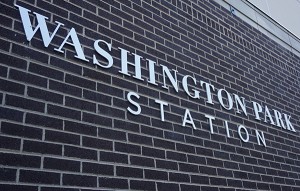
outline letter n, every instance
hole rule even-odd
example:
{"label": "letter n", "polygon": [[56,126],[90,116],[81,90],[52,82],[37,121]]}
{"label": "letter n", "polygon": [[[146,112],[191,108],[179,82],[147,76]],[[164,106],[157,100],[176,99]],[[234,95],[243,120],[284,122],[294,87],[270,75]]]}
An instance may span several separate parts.
{"label": "letter n", "polygon": [[48,19],[48,18],[35,12],[34,13],[36,16],[37,20],[37,24],[34,30],[29,16],[29,12],[31,12],[31,11],[19,5],[15,4],[15,6],[19,8],[19,10],[21,17],[22,22],[26,37],[28,41],[32,41],[31,40],[37,31],[40,30],[43,42],[45,47],[48,47],[53,38],[57,32],[60,26],[64,24],[61,23],[56,21],[57,25],[58,24],[51,36],[50,36],[48,28],[46,24],[46,19]]}

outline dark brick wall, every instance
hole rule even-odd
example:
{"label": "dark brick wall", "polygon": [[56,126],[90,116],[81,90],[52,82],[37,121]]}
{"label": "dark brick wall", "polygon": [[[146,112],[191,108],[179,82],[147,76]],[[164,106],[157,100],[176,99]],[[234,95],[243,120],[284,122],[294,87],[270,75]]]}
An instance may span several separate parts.
{"label": "dark brick wall", "polygon": [[[201,0],[180,1],[176,0],[89,1],[31,0],[15,2],[19,5],[48,17],[48,25],[50,32],[56,28],[55,20],[66,24],[58,32],[48,48],[44,47],[39,32],[29,43],[26,39],[19,12],[11,0],[1,0],[0,5],[0,149],[0,190],[45,191],[111,190],[115,189],[134,190],[170,190],[174,191],[197,190],[219,191],[236,190],[300,190],[300,98],[299,57],[284,48],[213,1]],[[217,89],[224,88],[245,98],[249,104],[253,101],[291,115],[291,121],[296,129],[295,133],[255,120],[251,107],[248,104],[248,116],[236,114],[234,110],[225,111],[216,100],[214,105],[206,104],[204,90],[198,85],[201,95],[201,99],[193,99],[187,96],[180,87],[178,94],[173,88],[162,89],[162,74],[157,70],[156,77],[159,81],[157,86],[120,74],[120,51],[120,47],[178,71],[179,82],[185,74],[193,76],[198,80],[209,82]],[[55,51],[73,26],[76,30],[86,56],[90,61],[94,53],[93,44],[95,40],[101,39],[111,43],[114,63],[113,68],[107,69],[74,58],[74,48],[68,45],[64,54]],[[141,96],[138,101],[142,107],[142,113],[137,116],[130,114],[126,108],[132,106],[125,97],[129,91],[136,92]],[[197,130],[190,127],[181,127],[185,108],[191,111]],[[246,143],[242,142],[237,133],[237,124],[245,125],[250,135],[250,141]],[[165,121],[161,122],[159,106],[153,102],[156,98],[170,103],[165,109]],[[254,129],[264,132],[267,146],[257,145]],[[210,133],[208,121],[203,114],[215,116],[214,126],[215,134]],[[228,120],[230,129],[231,139],[226,137],[223,120]],[[142,64],[142,77],[147,79],[147,68],[143,59]],[[134,68],[130,66],[130,73],[134,74]],[[31,13],[32,20],[36,20]]]}

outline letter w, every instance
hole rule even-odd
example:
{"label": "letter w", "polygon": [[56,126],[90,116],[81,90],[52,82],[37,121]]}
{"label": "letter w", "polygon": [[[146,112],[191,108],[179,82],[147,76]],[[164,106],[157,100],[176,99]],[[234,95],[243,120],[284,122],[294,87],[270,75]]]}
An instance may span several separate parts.
{"label": "letter w", "polygon": [[64,25],[61,23],[56,21],[57,25],[58,24],[51,36],[50,36],[47,25],[46,24],[46,19],[48,19],[48,17],[46,17],[35,12],[34,13],[36,16],[38,24],[36,26],[34,30],[33,30],[31,22],[29,15],[29,11],[30,13],[31,11],[21,6],[15,4],[15,6],[19,8],[19,10],[21,17],[26,37],[28,41],[32,41],[31,40],[36,32],[40,29],[41,34],[43,42],[45,47],[48,47],[53,38],[61,25]]}

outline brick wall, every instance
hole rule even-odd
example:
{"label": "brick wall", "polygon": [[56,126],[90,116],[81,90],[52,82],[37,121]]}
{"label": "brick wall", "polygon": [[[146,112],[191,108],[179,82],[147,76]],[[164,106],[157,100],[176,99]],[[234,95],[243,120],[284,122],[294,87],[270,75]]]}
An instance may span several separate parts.
{"label": "brick wall", "polygon": [[[236,190],[300,190],[300,120],[299,57],[284,48],[213,1],[199,0],[180,1],[176,0],[144,1],[139,0],[105,1],[92,0],[88,1],[33,0],[19,1],[1,0],[0,5],[0,125],[0,190],[45,191],[112,190],[116,189],[133,190],[207,190],[211,191]],[[49,18],[46,22],[50,32],[55,30],[58,21],[64,24],[58,31],[48,47],[43,46],[42,36],[38,31],[31,40],[27,41],[19,11],[14,3]],[[207,103],[204,88],[200,86],[199,79],[214,85],[216,91],[223,88],[246,99],[248,116],[236,113],[236,109],[228,110],[224,109],[217,100],[216,92],[213,93],[214,105]],[[296,133],[255,119],[254,112],[251,106],[252,101],[290,115]],[[113,66],[108,69],[92,64],[92,55],[96,53],[93,47],[94,41],[99,39],[112,44]],[[135,68],[129,65],[129,75],[120,74],[121,64],[119,47],[143,57],[141,64],[143,81],[134,78]],[[65,45],[61,54],[53,49],[59,47],[72,27],[76,30],[85,55],[89,62],[74,57],[76,53],[73,46]],[[163,88],[163,74],[158,65],[163,65],[178,72],[179,92],[175,91],[170,82],[168,88]],[[184,75],[190,75],[197,79],[196,87],[200,92],[200,99],[193,99],[184,92],[181,82]],[[128,92],[135,92],[141,97],[134,100],[141,105],[141,115],[132,115],[127,108],[137,109],[127,99]],[[147,82],[149,69],[145,59],[155,60],[157,86]],[[197,129],[188,124],[184,128],[182,124],[186,108],[189,109]],[[238,134],[238,125],[243,125],[249,133],[250,142],[243,142]],[[165,121],[161,121],[160,108],[154,100],[163,100],[169,104],[165,108]],[[263,131],[266,141],[266,147],[257,143],[255,130]],[[208,119],[204,117],[205,113],[216,118],[213,124],[214,134],[210,131]],[[37,24],[36,16],[30,12],[31,22]],[[229,138],[224,125],[224,120],[228,121]],[[104,63],[108,61],[102,57],[97,55],[99,62]],[[134,54],[128,54],[128,59],[134,61]]]}

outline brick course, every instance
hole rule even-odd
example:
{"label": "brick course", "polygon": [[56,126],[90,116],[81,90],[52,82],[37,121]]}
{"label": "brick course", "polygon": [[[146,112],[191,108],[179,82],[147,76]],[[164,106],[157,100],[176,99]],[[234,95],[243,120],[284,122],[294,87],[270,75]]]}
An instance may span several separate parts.
{"label": "brick course", "polygon": [[[36,0],[16,1],[16,4],[48,17],[47,25],[50,31],[54,31],[57,21],[64,23],[48,47],[44,47],[39,31],[31,41],[27,42],[18,8],[11,1],[5,0],[0,2],[0,168],[0,190],[75,191],[124,189],[125,190],[207,190],[212,191],[235,190],[300,190],[300,88],[300,58],[248,24],[212,0],[194,0],[182,1],[178,0],[144,1],[139,0],[105,1],[80,1]],[[224,109],[217,100],[216,92],[213,95],[214,105],[207,104],[205,90],[199,86],[199,80],[203,80],[215,86],[216,90],[225,88],[228,92],[238,94],[246,99],[248,116]],[[257,102],[276,110],[290,114],[296,132],[288,131],[255,119],[251,101]],[[147,82],[149,69],[145,58],[178,71],[179,92],[175,91],[168,80],[169,88],[163,88],[163,73],[157,69],[155,75],[157,86]],[[93,44],[98,38],[112,44],[113,67],[106,69],[92,64]],[[143,81],[134,78],[134,67],[128,66],[130,76],[119,73],[121,66],[119,46],[144,58],[141,62]],[[75,58],[74,47],[66,45],[62,54],[52,49],[58,48],[72,27],[76,30],[88,62]],[[197,79],[197,88],[200,92],[200,99],[192,99],[182,90],[182,79],[184,75],[191,75]],[[137,116],[128,112],[127,107],[132,107],[126,97],[129,92],[135,92],[140,95],[141,114]],[[197,129],[182,126],[185,109],[190,109]],[[237,125],[244,125],[249,132],[249,143],[242,142],[238,135]],[[159,104],[155,103],[155,99],[164,100],[169,104],[165,108],[165,121],[161,121]],[[264,132],[267,146],[257,145],[255,129]],[[214,125],[214,135],[210,132],[208,120],[204,117],[205,113],[215,117]],[[228,121],[230,138],[227,138],[223,120]],[[128,61],[133,62],[135,57],[128,53]],[[105,63],[105,59],[97,56],[98,62]],[[32,19],[37,22],[34,14],[30,13]]]}

